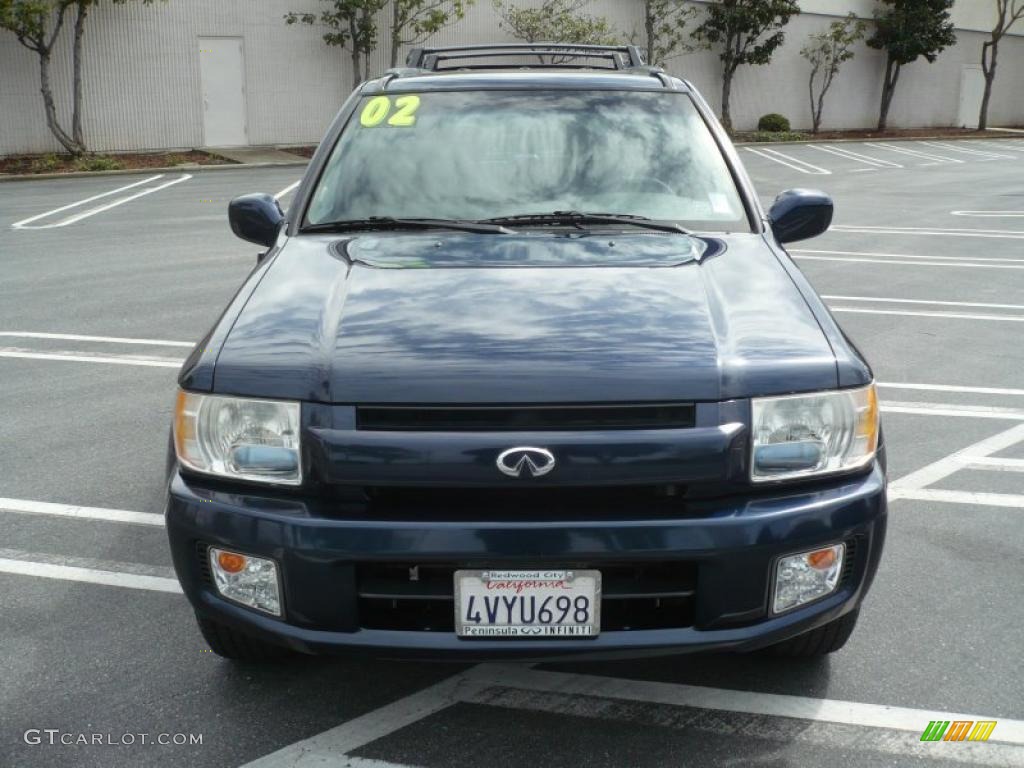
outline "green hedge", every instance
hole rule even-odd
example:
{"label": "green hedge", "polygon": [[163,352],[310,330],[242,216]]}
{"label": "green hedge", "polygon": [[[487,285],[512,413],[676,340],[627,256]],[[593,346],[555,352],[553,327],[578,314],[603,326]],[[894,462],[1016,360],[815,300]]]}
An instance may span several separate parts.
{"label": "green hedge", "polygon": [[769,113],[761,117],[758,122],[758,131],[769,132],[789,132],[791,129],[790,121],[784,116],[776,113]]}

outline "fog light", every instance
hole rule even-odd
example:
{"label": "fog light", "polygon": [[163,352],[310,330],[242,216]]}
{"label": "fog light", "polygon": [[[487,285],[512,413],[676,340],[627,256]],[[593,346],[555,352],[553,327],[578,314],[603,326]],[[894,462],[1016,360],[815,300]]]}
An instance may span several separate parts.
{"label": "fog light", "polygon": [[773,607],[773,613],[781,613],[829,594],[835,590],[838,584],[844,559],[845,545],[840,544],[828,547],[781,558],[776,565],[775,588]]}
{"label": "fog light", "polygon": [[210,547],[209,558],[217,591],[225,598],[273,615],[281,616],[281,609],[278,573],[276,564],[272,560],[239,554]]}

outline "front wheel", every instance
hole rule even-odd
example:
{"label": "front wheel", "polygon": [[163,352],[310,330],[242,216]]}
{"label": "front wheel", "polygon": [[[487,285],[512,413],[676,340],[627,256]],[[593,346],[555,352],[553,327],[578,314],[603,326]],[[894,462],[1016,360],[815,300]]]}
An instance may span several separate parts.
{"label": "front wheel", "polygon": [[773,656],[793,658],[810,658],[819,657],[839,650],[844,646],[855,628],[859,612],[858,608],[820,627],[766,648],[765,652]]}
{"label": "front wheel", "polygon": [[288,651],[284,648],[249,636],[221,623],[197,615],[196,619],[202,634],[212,651],[222,657],[237,661],[254,663],[276,660],[288,655]]}

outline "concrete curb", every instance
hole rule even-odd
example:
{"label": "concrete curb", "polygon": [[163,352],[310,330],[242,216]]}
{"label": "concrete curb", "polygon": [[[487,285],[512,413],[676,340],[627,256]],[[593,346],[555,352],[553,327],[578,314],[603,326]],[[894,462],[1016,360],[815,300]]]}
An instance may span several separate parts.
{"label": "concrete curb", "polygon": [[192,173],[217,170],[228,170],[272,168],[305,167],[309,160],[286,163],[255,163],[251,164],[233,163],[228,163],[217,165],[184,164],[170,167],[157,167],[137,169],[125,169],[106,171],[76,172],[35,174],[0,174],[0,183],[71,178],[81,178],[132,175],[136,174],[179,172]]}
{"label": "concrete curb", "polygon": [[1017,138],[1014,131],[993,131],[991,135],[971,136],[941,136],[885,137],[867,137],[843,139],[814,139],[783,141],[757,142],[752,141],[734,142],[734,146],[765,146],[789,144],[793,145],[810,144],[858,143],[883,141],[888,142],[922,141],[963,141],[990,140],[994,138]]}

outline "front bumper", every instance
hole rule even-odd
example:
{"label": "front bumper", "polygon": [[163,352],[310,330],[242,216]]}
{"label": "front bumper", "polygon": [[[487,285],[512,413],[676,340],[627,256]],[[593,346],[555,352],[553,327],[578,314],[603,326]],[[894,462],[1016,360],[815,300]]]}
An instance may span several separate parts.
{"label": "front bumper", "polygon": [[[166,520],[175,568],[184,591],[198,613],[260,638],[308,653],[359,651],[395,658],[502,659],[550,659],[583,655],[607,658],[713,650],[747,651],[770,645],[827,623],[856,608],[866,594],[878,564],[884,540],[887,510],[884,472],[877,464],[867,474],[839,479],[812,489],[778,488],[773,495],[692,502],[684,519],[644,519],[642,510],[623,520],[536,522],[465,522],[352,520],[333,517],[326,502],[265,493],[218,490],[175,472],[169,486]],[[361,566],[384,563],[449,564],[459,567],[595,567],[625,563],[683,562],[697,574],[690,626],[604,631],[595,639],[460,639],[451,632],[378,629],[361,626],[357,580]],[[836,592],[816,602],[776,617],[768,612],[772,570],[777,557],[840,541],[855,544],[853,559]],[[284,619],[276,619],[224,600],[211,587],[198,553],[207,544],[275,559],[282,570]]]}

